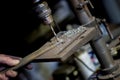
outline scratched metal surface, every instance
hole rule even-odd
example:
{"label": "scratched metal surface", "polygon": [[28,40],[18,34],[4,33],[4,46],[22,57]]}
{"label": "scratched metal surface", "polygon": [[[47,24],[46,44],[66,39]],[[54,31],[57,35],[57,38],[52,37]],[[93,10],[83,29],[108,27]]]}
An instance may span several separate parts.
{"label": "scratched metal surface", "polygon": [[[83,30],[83,32],[75,31],[75,32],[73,31],[72,33],[68,32],[69,33],[65,33],[62,35],[58,37],[62,40],[60,41],[64,41],[62,43],[58,45],[54,48],[48,51],[36,59],[36,60],[40,61],[38,60],[48,61],[46,60],[50,61],[55,60],[64,61],[72,55],[75,51],[88,42],[96,35],[96,29],[93,27],[89,28],[85,28],[87,29]],[[47,42],[46,44],[41,47],[41,49],[44,49],[52,45],[57,43],[54,37],[53,39],[52,37],[51,42]],[[75,33],[76,32],[78,33]]]}

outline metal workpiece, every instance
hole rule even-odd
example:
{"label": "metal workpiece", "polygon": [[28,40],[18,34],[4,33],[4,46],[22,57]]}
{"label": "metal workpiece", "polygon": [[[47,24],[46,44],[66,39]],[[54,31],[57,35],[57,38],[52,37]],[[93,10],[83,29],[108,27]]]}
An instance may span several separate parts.
{"label": "metal workpiece", "polygon": [[[89,42],[94,36],[96,36],[95,32],[96,34],[96,32],[95,28],[85,28],[81,27],[83,28],[79,28],[76,30],[74,30],[70,35],[70,32],[66,33],[63,33],[65,34],[59,36],[61,40],[62,39],[64,40],[60,42],[58,42],[56,41],[54,36],[51,40],[52,41],[49,41],[37,50],[36,51],[31,53],[22,59],[19,64],[15,66],[1,72],[0,73],[4,73],[9,70],[16,70],[22,67],[31,62],[41,62],[50,61],[48,62],[53,61],[65,61],[77,50],[82,46]],[[78,29],[82,29],[83,30],[80,30]]]}
{"label": "metal workpiece", "polygon": [[[92,28],[86,28],[86,29],[85,31],[84,27],[82,31],[76,30],[64,33],[64,36],[68,36],[66,37],[61,38],[63,37],[61,36],[58,38],[63,39],[63,43],[58,45],[58,46],[53,49],[52,49],[49,51],[38,57],[36,60],[45,61],[51,61],[55,60],[56,62],[56,60],[64,62],[65,61],[73,54],[75,54],[73,53],[77,51],[75,50],[77,50],[82,46],[89,42],[95,35],[96,37],[96,30],[93,26]],[[47,44],[50,42],[47,42],[44,46],[40,47],[43,49],[50,46]],[[51,41],[55,42],[53,41],[55,41],[54,37]]]}
{"label": "metal workpiece", "polygon": [[95,40],[92,40],[91,42],[91,46],[95,52],[96,55],[101,65],[102,69],[104,69],[113,68],[115,64],[114,63],[113,59],[109,50],[107,47],[105,42],[103,38],[101,37]]}
{"label": "metal workpiece", "polygon": [[84,4],[82,2],[81,4],[79,0],[70,0],[70,2],[76,15],[78,19],[81,24],[81,25],[86,24],[93,18],[90,13],[86,7],[83,7]]}

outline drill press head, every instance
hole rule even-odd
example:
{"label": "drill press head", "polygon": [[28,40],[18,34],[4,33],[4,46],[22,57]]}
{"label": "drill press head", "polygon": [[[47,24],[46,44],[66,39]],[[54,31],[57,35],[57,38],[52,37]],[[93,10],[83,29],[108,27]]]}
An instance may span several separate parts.
{"label": "drill press head", "polygon": [[[51,14],[51,10],[48,5],[47,2],[45,2],[45,1],[41,3],[36,6],[36,11],[38,14],[38,18],[39,16],[41,20],[46,24],[47,24],[47,25],[52,23],[53,21],[52,15]],[[36,1],[37,1],[38,0],[36,0]]]}

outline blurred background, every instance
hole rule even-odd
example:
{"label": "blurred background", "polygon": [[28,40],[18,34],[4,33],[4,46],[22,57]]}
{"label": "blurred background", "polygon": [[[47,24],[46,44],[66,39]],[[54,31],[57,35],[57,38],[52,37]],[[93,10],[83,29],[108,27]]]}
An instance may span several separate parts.
{"label": "blurred background", "polygon": [[[0,1],[1,6],[0,9],[0,52],[4,54],[12,55],[14,56],[23,57],[38,49],[39,48],[52,38],[54,36],[50,29],[47,25],[43,24],[41,20],[39,19],[37,14],[35,13],[34,8],[33,0],[4,0]],[[114,36],[114,38],[118,36],[119,33],[120,35],[120,5],[119,7],[120,1],[118,0],[90,0],[94,8],[91,8],[89,4],[88,3],[88,7],[93,16],[97,17],[95,18],[103,19],[107,21],[110,26],[111,24],[110,31],[111,29]],[[48,2],[49,7],[51,8],[53,17],[56,22],[59,26],[62,31],[63,31],[75,28],[81,25],[76,17],[70,4],[69,5],[69,0],[42,0]],[[25,69],[25,77],[24,75],[20,75],[23,77],[25,78],[21,79],[22,80],[52,80],[52,75],[55,70],[58,69],[58,66],[63,64],[64,63],[56,62],[44,62],[40,63],[33,63],[33,70],[29,71],[26,71]],[[94,67],[91,67],[95,70],[98,69],[99,65],[99,63],[97,59],[89,45],[88,43],[87,46],[85,46],[82,48],[84,53],[84,49],[86,51],[90,59],[91,60]],[[100,23],[100,27],[103,33],[103,36],[108,44],[111,40],[110,37],[109,37],[105,27],[104,23]],[[75,71],[76,71],[76,67],[75,66],[71,66],[70,70],[74,72]],[[58,34],[59,30],[55,25],[54,27],[55,30]],[[88,73],[88,76],[92,74],[91,71],[89,75]],[[71,80],[68,78],[64,79],[67,80]],[[78,72],[76,72],[76,74],[77,75]],[[90,64],[89,62],[88,66]]]}

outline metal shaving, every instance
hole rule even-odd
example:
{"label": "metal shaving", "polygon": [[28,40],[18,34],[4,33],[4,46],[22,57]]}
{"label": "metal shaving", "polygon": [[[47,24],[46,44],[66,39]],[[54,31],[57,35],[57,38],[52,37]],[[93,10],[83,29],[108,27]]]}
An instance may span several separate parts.
{"label": "metal shaving", "polygon": [[69,37],[71,37],[79,33],[79,34],[83,33],[86,29],[86,27],[81,26],[76,29],[68,30],[65,34],[64,32],[64,36]]}

